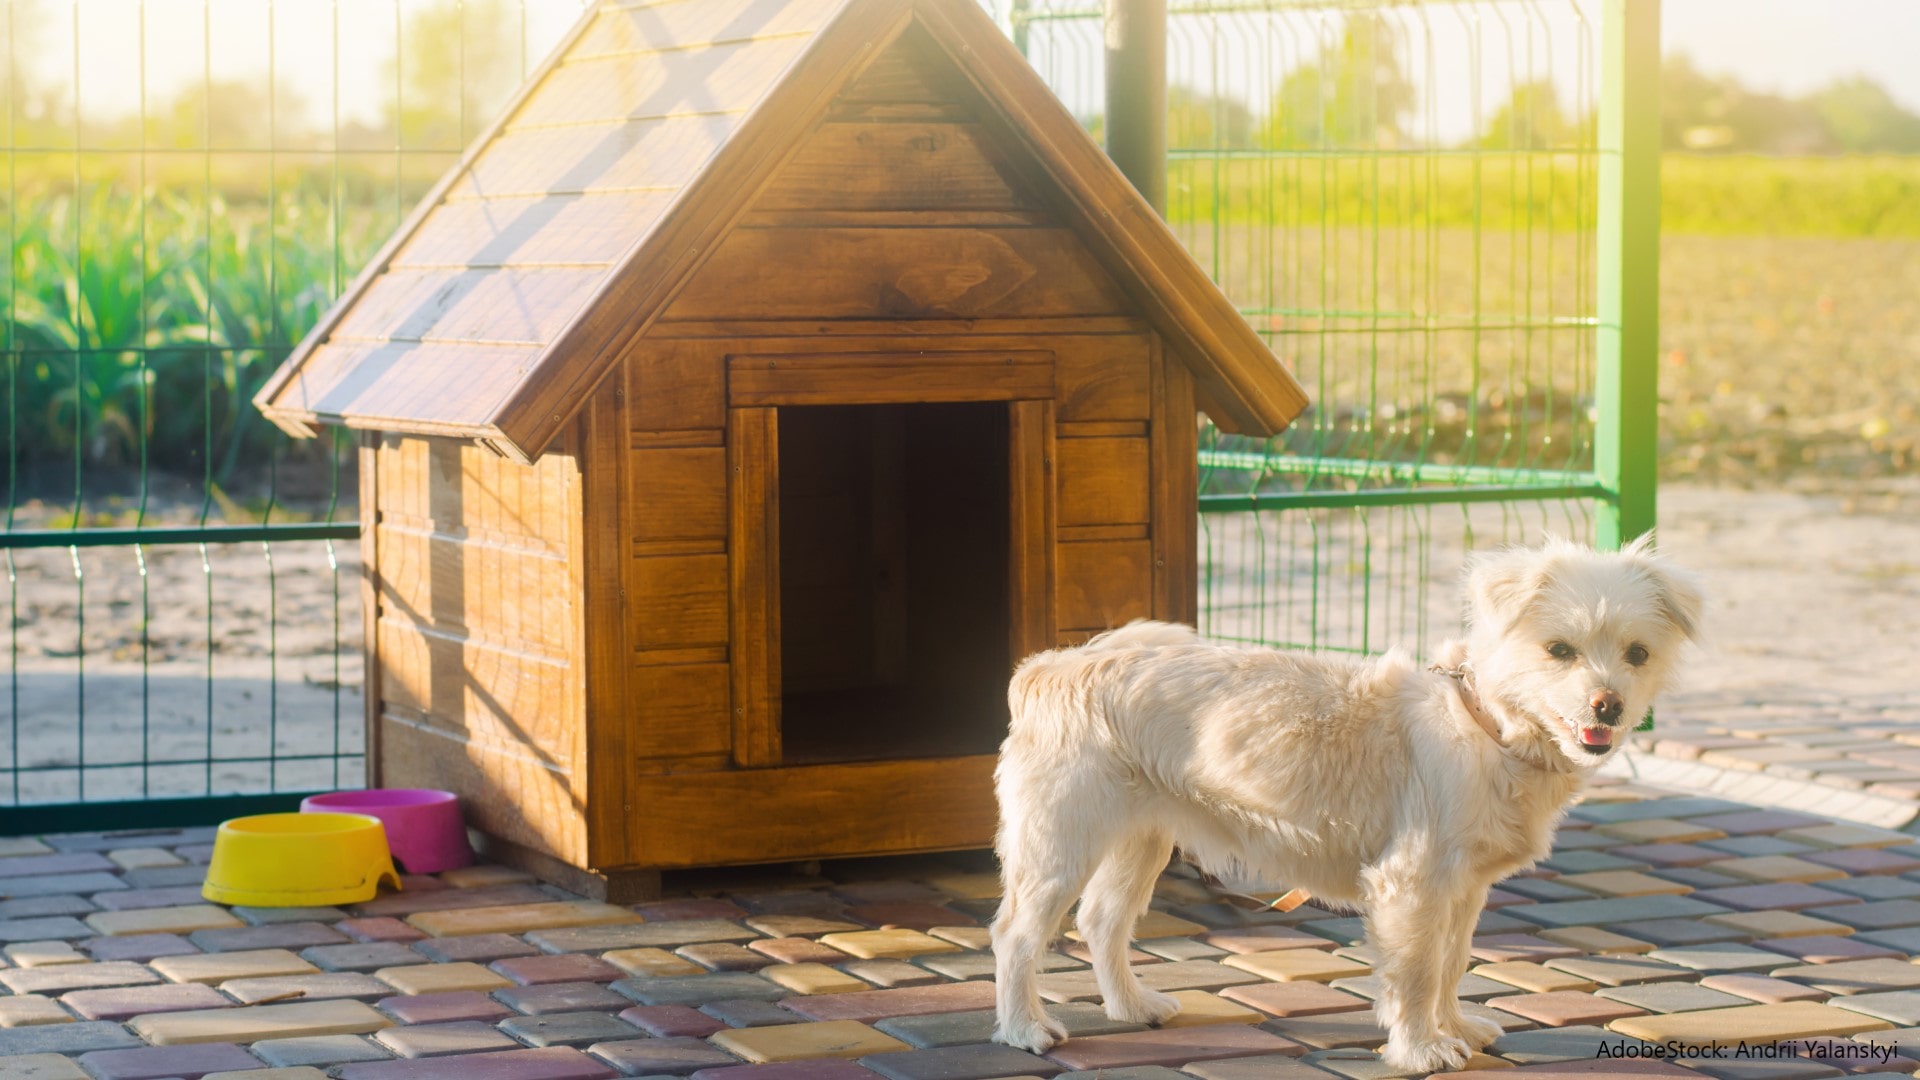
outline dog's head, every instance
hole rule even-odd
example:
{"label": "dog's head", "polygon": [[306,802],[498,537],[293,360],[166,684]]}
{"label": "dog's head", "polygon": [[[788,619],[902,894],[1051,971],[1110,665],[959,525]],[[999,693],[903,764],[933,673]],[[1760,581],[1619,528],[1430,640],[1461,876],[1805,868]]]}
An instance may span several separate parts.
{"label": "dog's head", "polygon": [[1650,711],[1654,700],[1674,675],[1683,644],[1697,637],[1703,601],[1694,584],[1654,554],[1645,536],[1618,553],[1606,553],[1558,540],[1537,548],[1511,549],[1478,557],[1470,565],[1467,580],[1470,621],[1469,654],[1480,694],[1523,722],[1532,724],[1576,766],[1598,765]]}

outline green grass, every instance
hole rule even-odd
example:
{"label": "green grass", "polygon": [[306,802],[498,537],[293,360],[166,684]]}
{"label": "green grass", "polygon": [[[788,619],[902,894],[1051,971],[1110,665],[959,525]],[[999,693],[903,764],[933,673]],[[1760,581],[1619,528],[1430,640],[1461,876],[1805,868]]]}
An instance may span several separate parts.
{"label": "green grass", "polygon": [[[1169,215],[1176,225],[1198,224],[1303,226],[1322,222],[1352,226],[1578,230],[1592,227],[1595,186],[1593,158],[1564,153],[1488,151],[1439,155],[1304,155],[1246,151],[1217,157],[1180,156],[1169,166]],[[1671,235],[1920,238],[1920,157],[1878,156],[1816,158],[1668,155],[1663,168],[1662,228]]]}

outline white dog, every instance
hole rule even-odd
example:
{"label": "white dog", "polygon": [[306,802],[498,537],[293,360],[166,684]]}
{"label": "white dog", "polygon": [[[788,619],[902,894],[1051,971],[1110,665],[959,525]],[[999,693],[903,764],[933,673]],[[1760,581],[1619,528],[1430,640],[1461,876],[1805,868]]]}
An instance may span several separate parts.
{"label": "white dog", "polygon": [[1363,910],[1382,988],[1375,1009],[1391,1036],[1382,1055],[1395,1068],[1423,1071],[1455,1068],[1501,1033],[1494,1023],[1462,1013],[1453,990],[1468,964],[1471,936],[1491,885],[1548,854],[1557,823],[1587,775],[1649,710],[1700,620],[1700,593],[1640,541],[1613,555],[1558,541],[1481,557],[1470,566],[1468,640],[1443,645],[1441,663],[1424,670],[1399,651],[1368,659],[1207,645],[1188,627],[1140,621],[1075,647],[1034,655],[1015,671],[1009,692],[1013,722],[996,771],[1004,897],[991,931],[997,966],[997,1041],[1043,1053],[1066,1035],[1042,1009],[1035,968],[1073,902],[1110,1018],[1157,1024],[1178,1011],[1173,997],[1144,988],[1126,960],[1130,936],[1175,845],[1207,871],[1300,885],[1325,902]]}

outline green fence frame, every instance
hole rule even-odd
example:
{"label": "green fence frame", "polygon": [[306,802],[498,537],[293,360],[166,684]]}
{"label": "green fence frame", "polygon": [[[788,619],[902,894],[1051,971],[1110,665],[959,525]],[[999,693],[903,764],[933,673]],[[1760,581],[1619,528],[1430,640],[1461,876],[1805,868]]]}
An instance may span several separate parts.
{"label": "green fence frame", "polygon": [[[1244,566],[1208,566],[1202,618],[1218,636],[1313,648],[1371,652],[1397,627],[1424,645],[1428,624],[1421,595],[1407,597],[1410,616],[1384,629],[1375,613],[1385,591],[1426,592],[1437,507],[1459,515],[1443,527],[1465,531],[1468,547],[1480,542],[1473,512],[1564,514],[1567,522],[1590,519],[1593,542],[1611,548],[1652,529],[1655,518],[1659,160],[1659,0],[1600,0],[1592,145],[1571,155],[1593,168],[1591,267],[1574,270],[1590,293],[1591,315],[1540,317],[1483,319],[1477,283],[1470,325],[1388,311],[1279,296],[1241,303],[1244,312],[1278,341],[1321,341],[1356,328],[1374,339],[1468,331],[1477,343],[1483,333],[1591,335],[1591,445],[1571,448],[1557,462],[1533,451],[1514,459],[1396,454],[1334,432],[1326,415],[1304,423],[1302,443],[1261,445],[1211,438],[1201,453],[1203,530],[1238,531]],[[1169,162],[1192,174],[1275,162],[1321,187],[1317,221],[1311,207],[1285,227],[1328,235],[1329,177],[1340,177],[1342,150],[1308,147],[1272,151],[1182,145],[1180,131],[1168,132],[1169,21],[1383,12],[1397,20],[1488,18],[1495,34],[1513,35],[1507,12],[1522,22],[1540,0],[1206,0],[1105,0],[1006,0],[983,0],[1069,99],[1069,83],[1096,77],[1085,68],[1048,70],[1046,35],[1073,25],[1098,31],[1108,78],[1100,102],[1110,151],[1157,207],[1167,208]],[[354,541],[360,526],[352,520],[274,521],[272,508],[256,523],[148,523],[109,527],[17,528],[12,506],[0,542],[12,574],[16,553],[65,550],[71,559],[85,617],[82,550],[124,547],[144,568],[150,551],[183,546],[207,554],[223,545],[256,545],[270,563],[277,544]],[[212,631],[209,622],[207,756],[170,763],[207,766],[207,790],[184,798],[0,805],[0,834],[119,826],[161,827],[214,820],[225,815],[291,808],[305,791],[222,793],[213,786]],[[1307,590],[1304,636],[1263,624],[1241,633],[1226,629],[1233,597],[1214,586],[1231,576],[1265,609],[1273,593]],[[1478,195],[1484,153],[1427,146],[1372,153],[1377,198],[1381,160],[1412,175],[1452,156],[1471,162],[1476,194],[1472,236],[1477,260],[1484,239]],[[13,96],[8,94],[7,235],[10,246],[20,234]],[[1221,266],[1224,228],[1216,190],[1213,223],[1186,224],[1184,234]],[[30,352],[15,340],[11,317],[4,324],[10,400]],[[1310,539],[1313,563],[1305,577],[1283,565],[1295,536]],[[16,651],[11,774],[18,783],[19,693]],[[400,178],[408,151],[395,146],[393,212],[404,210]],[[1343,606],[1355,632],[1343,639],[1325,629]],[[1332,23],[1301,23],[1310,49]],[[1269,278],[1286,273],[1277,247],[1265,255]],[[269,768],[291,759],[270,742],[263,760]],[[9,313],[20,273],[10,265],[5,285]],[[337,292],[355,268],[339,266],[331,285]],[[76,441],[75,501],[80,502],[81,465]],[[1373,273],[1380,273],[1377,205]],[[19,0],[3,0],[10,25]],[[1477,383],[1467,415],[1482,407]],[[73,351],[76,380],[85,337]],[[83,646],[79,676],[84,701],[86,672]],[[75,198],[83,186],[75,152]],[[207,366],[224,350],[207,347]],[[1328,408],[1338,395],[1316,393]],[[1387,535],[1376,555],[1375,529]],[[75,7],[73,45],[81,33]]]}

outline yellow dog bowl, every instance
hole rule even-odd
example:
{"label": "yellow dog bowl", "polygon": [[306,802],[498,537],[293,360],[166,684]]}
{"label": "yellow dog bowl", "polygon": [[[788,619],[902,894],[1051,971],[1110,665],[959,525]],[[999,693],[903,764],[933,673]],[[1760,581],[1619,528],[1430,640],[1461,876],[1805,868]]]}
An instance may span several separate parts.
{"label": "yellow dog bowl", "polygon": [[202,894],[215,903],[267,907],[320,906],[372,900],[383,880],[400,887],[381,820],[367,815],[338,813],[279,813],[232,819],[220,825]]}

